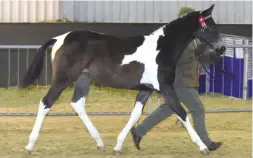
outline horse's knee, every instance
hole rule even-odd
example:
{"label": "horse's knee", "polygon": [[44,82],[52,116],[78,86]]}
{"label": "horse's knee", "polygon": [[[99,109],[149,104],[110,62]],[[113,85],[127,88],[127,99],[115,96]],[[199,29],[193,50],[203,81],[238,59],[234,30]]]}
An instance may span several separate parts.
{"label": "horse's knee", "polygon": [[132,115],[136,115],[134,116],[138,117],[142,114],[142,110],[144,105],[140,102],[136,102],[135,106],[132,112]]}
{"label": "horse's knee", "polygon": [[73,103],[77,102],[80,98],[84,96],[84,89],[80,86],[75,85],[73,97],[72,95],[72,101]]}

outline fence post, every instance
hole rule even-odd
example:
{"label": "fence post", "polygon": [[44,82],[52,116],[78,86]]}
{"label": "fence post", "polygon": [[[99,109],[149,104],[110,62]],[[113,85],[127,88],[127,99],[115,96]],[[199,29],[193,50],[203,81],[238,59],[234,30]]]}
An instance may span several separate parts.
{"label": "fence post", "polygon": [[[247,94],[248,92],[248,63],[249,53],[248,55],[249,51],[248,52],[249,48],[244,48],[244,64],[243,79],[243,99],[246,100],[247,100],[248,96]],[[245,40],[244,41],[244,45],[249,45],[249,40],[247,39]]]}

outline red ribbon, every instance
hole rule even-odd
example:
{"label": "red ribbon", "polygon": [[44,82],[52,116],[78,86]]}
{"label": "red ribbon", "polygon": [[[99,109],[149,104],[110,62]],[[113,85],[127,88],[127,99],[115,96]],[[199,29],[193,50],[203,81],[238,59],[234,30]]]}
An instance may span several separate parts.
{"label": "red ribbon", "polygon": [[206,18],[202,16],[201,15],[198,19],[198,21],[202,26],[202,27],[206,28],[206,23],[205,22]]}
{"label": "red ribbon", "polygon": [[205,17],[201,16],[200,16],[198,20],[198,21],[200,24],[205,23]]}

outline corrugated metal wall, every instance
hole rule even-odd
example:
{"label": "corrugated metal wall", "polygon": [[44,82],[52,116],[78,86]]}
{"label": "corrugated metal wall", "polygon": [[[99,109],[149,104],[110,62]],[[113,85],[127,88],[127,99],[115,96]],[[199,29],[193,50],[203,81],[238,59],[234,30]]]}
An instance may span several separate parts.
{"label": "corrugated metal wall", "polygon": [[191,1],[152,1],[147,1],[76,1],[60,2],[60,8],[61,18],[64,14],[68,18],[72,20],[80,21],[97,22],[113,22],[152,23],[165,23],[177,18],[178,9],[184,6],[188,6],[193,8],[199,10],[205,9],[211,6],[211,4],[215,4],[215,8],[213,12],[213,15],[217,23],[224,24],[252,24],[252,1]]}
{"label": "corrugated metal wall", "polygon": [[22,22],[20,23],[27,22],[31,22],[48,21],[61,18],[59,16],[59,0],[49,1],[39,0],[41,1],[21,0],[23,1],[15,0],[0,0],[0,22]]}
{"label": "corrugated metal wall", "polygon": [[72,21],[100,22],[141,23],[165,23],[177,18],[177,13],[180,7],[187,6],[191,7],[197,10],[205,9],[212,4],[216,5],[214,9],[213,14],[215,21],[220,24],[252,24],[252,1],[157,1],[153,0],[145,1],[83,1],[62,1],[58,0],[50,1],[30,1],[26,0],[20,1],[11,1],[5,0],[0,2],[0,22],[34,22],[66,18]]}

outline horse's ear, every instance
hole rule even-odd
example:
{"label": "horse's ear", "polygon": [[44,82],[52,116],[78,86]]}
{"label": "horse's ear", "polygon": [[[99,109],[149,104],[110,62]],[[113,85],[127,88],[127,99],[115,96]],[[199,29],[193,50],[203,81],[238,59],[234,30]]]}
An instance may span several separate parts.
{"label": "horse's ear", "polygon": [[213,3],[207,10],[208,13],[211,14],[215,5]]}
{"label": "horse's ear", "polygon": [[203,11],[202,14],[208,15],[212,14],[213,9],[215,5],[213,3],[209,8]]}

